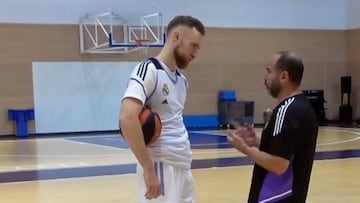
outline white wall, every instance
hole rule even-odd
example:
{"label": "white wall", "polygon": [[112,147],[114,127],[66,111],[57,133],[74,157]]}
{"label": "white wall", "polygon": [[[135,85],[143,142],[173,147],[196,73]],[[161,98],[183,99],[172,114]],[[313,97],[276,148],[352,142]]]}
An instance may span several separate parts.
{"label": "white wall", "polygon": [[138,62],[33,62],[33,69],[34,104],[35,114],[35,121],[36,133],[78,132],[115,130],[118,130],[118,126],[120,102],[126,87],[130,73]]}
{"label": "white wall", "polygon": [[347,28],[349,29],[353,29],[360,28],[360,0],[347,0]]}
{"label": "white wall", "polygon": [[187,9],[188,12],[203,19],[205,24],[217,27],[234,27],[257,28],[278,28],[301,29],[344,29],[346,24],[346,5],[344,1],[334,0],[270,0],[226,0],[228,1],[220,1],[227,4],[219,4],[219,1],[209,1],[206,3],[209,7],[203,10],[203,4],[189,5]]}
{"label": "white wall", "polygon": [[175,15],[182,14],[188,14],[193,15],[201,19],[208,27],[234,27],[257,28],[280,28],[303,29],[346,29],[346,1],[342,0],[228,0],[224,1],[204,0],[104,0],[100,1],[92,0],[34,0],[30,1],[22,0],[6,0],[1,2],[0,7],[0,22],[33,23],[54,23],[77,24],[80,17],[87,13],[102,13],[108,11],[109,7],[113,11],[126,18],[136,18],[142,15],[151,13],[160,12],[164,14],[164,23],[167,24],[170,19]]}

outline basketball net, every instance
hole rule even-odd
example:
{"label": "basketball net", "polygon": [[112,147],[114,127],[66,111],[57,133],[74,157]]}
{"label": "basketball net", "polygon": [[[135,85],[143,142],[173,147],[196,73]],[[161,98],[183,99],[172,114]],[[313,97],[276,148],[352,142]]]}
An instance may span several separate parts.
{"label": "basketball net", "polygon": [[142,56],[147,56],[148,54],[148,50],[150,46],[149,46],[145,44],[144,43],[144,42],[148,42],[150,40],[144,39],[136,39],[135,42],[137,46],[137,48],[140,54],[144,55]]}

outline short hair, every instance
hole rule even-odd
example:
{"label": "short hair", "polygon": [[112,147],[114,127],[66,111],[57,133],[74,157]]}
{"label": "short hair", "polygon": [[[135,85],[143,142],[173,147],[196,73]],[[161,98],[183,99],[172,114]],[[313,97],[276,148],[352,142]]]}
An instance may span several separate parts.
{"label": "short hair", "polygon": [[300,85],[302,80],[304,70],[304,66],[302,60],[295,52],[291,51],[280,51],[276,53],[280,55],[280,56],[275,65],[275,67],[282,71],[287,71],[291,82],[297,85]]}
{"label": "short hair", "polygon": [[181,15],[174,17],[170,22],[167,27],[167,35],[176,27],[180,25],[186,26],[190,28],[196,28],[196,30],[200,32],[204,37],[205,33],[205,28],[201,21],[191,16],[185,15]]}

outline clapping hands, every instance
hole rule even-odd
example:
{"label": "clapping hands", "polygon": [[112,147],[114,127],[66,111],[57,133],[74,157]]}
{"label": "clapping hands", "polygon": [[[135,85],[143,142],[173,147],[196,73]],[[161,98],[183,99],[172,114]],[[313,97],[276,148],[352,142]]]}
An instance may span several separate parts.
{"label": "clapping hands", "polygon": [[246,124],[235,124],[235,130],[231,131],[228,132],[227,136],[229,143],[239,151],[244,153],[247,147],[259,147],[259,138],[258,138],[252,125],[248,124],[244,123]]}

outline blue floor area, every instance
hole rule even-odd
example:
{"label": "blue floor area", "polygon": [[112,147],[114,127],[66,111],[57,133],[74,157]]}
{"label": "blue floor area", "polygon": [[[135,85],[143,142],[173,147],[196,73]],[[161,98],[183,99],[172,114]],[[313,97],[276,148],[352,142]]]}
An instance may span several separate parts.
{"label": "blue floor area", "polygon": [[122,148],[124,149],[129,148],[128,145],[123,138],[119,135],[116,136],[112,135],[110,136],[102,136],[84,137],[79,137],[65,138],[63,139],[79,142],[93,144],[105,146],[118,148]]}
{"label": "blue floor area", "polygon": [[[211,135],[204,133],[199,133],[189,132],[189,137],[192,149],[211,149],[226,148],[230,148],[231,146],[228,142],[226,137],[225,136],[221,136]],[[102,136],[86,137],[82,137],[64,138],[66,139],[74,141],[93,144],[106,146],[120,148],[128,148],[128,145],[120,135],[116,136],[113,135],[109,136]]]}
{"label": "blue floor area", "polygon": [[211,149],[228,148],[232,148],[232,147],[227,140],[226,136],[221,136],[211,135],[204,133],[199,133],[189,132],[189,137],[192,150],[193,149]]}

